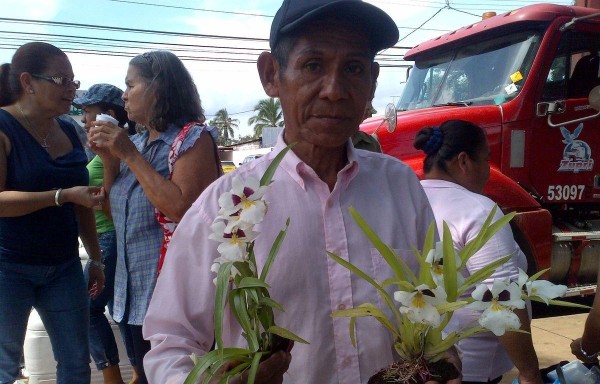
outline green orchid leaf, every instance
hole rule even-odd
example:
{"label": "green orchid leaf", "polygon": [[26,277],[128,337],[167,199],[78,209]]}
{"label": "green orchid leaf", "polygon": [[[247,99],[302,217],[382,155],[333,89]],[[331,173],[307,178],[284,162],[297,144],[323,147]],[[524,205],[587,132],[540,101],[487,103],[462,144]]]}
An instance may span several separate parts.
{"label": "green orchid leaf", "polygon": [[239,262],[233,262],[233,266],[237,269],[240,274],[241,275],[237,276],[237,280],[236,285],[245,277],[255,277],[255,273],[252,271],[248,262],[243,262],[237,261]]}
{"label": "green orchid leaf", "polygon": [[250,369],[248,373],[247,384],[254,384],[254,383],[260,362],[263,355],[263,353],[261,352],[256,352],[258,353],[254,354],[252,362],[250,366]]}
{"label": "green orchid leaf", "polygon": [[540,271],[536,273],[528,278],[528,281],[534,281],[538,279],[539,277],[545,273],[550,270],[550,268],[546,268],[546,269]]}
{"label": "green orchid leaf", "polygon": [[398,321],[400,321],[402,317],[399,311],[394,302],[393,298],[374,280],[354,265],[331,252],[327,251],[327,254],[331,257],[338,263],[357,275],[362,278],[374,287],[375,287],[384,301],[386,305],[394,314]]}
{"label": "green orchid leaf", "polygon": [[309,344],[309,342],[303,339],[292,332],[288,330],[277,326],[273,325],[266,330],[269,333],[271,333],[281,337],[285,339],[287,339],[305,344]]}
{"label": "green orchid leaf", "polygon": [[240,348],[226,348],[221,350],[213,350],[202,356],[197,358],[198,362],[194,367],[184,382],[184,384],[195,384],[202,376],[206,372],[214,365],[223,361],[229,362],[230,361],[237,361],[242,362],[247,361],[252,352],[248,350]]}
{"label": "green orchid leaf", "polygon": [[416,288],[414,285],[408,282],[404,281],[395,281],[396,287],[397,285],[398,290],[409,292],[411,292],[415,290]]}
{"label": "green orchid leaf", "polygon": [[[219,366],[218,368],[215,366],[215,377],[221,377],[217,384],[226,384],[230,383],[235,376],[242,373],[250,367],[250,362],[245,361],[239,363],[234,367],[224,373],[216,373],[216,371],[224,365]],[[213,380],[209,377],[207,377],[203,384],[212,384]]]}
{"label": "green orchid leaf", "polygon": [[457,301],[453,302],[449,302],[444,304],[437,305],[436,308],[440,314],[443,314],[449,312],[453,312],[463,307],[468,304],[468,301]]}
{"label": "green orchid leaf", "polygon": [[377,307],[370,303],[366,303],[354,308],[346,309],[337,311],[329,315],[334,318],[345,317],[355,318],[360,317],[372,317],[376,318],[379,322],[387,328],[395,335],[399,334],[398,333],[395,327],[389,320],[385,314]]}
{"label": "green orchid leaf", "polygon": [[349,212],[357,224],[373,245],[380,253],[392,270],[397,279],[401,281],[409,281],[413,282],[417,281],[417,278],[406,264],[402,258],[398,257],[392,249],[388,245],[383,242],[362,217],[353,207],[349,207]]}
{"label": "green orchid leaf", "polygon": [[287,233],[288,228],[290,223],[290,219],[288,218],[285,224],[285,228],[281,231],[280,231],[275,240],[269,252],[269,255],[261,272],[260,277],[261,280],[265,281],[266,277],[275,258],[278,253],[282,243]]}
{"label": "green orchid leaf", "polygon": [[392,285],[396,285],[397,284],[397,280],[395,278],[391,277],[392,278],[388,278],[382,281],[381,284],[380,284],[382,288],[385,288]]}
{"label": "green orchid leaf", "polygon": [[474,286],[482,282],[493,274],[498,267],[504,264],[514,256],[509,255],[497,260],[496,260],[482,268],[466,278],[465,278],[464,282],[458,290],[459,295],[465,292],[469,288]]}
{"label": "green orchid leaf", "polygon": [[284,308],[278,303],[272,299],[268,297],[262,297],[260,300],[260,305],[264,305],[265,306],[270,307],[279,311],[284,312],[285,312]]}
{"label": "green orchid leaf", "polygon": [[[591,309],[591,307],[586,305],[565,301],[553,299],[549,299],[551,300],[548,300],[548,305],[554,305],[566,307],[576,308],[587,309]],[[529,296],[530,300],[538,302],[544,303],[546,302],[542,299],[536,296]]]}
{"label": "green orchid leaf", "polygon": [[269,165],[267,169],[263,175],[260,181],[260,186],[266,186],[270,184],[277,168],[287,153],[296,143],[292,143],[285,148],[279,153],[275,157]]}
{"label": "green orchid leaf", "polygon": [[255,288],[264,288],[268,289],[271,287],[261,279],[254,277],[244,277],[240,282],[240,283],[237,287],[238,289]]}
{"label": "green orchid leaf", "polygon": [[454,301],[458,298],[457,285],[457,275],[458,273],[456,263],[456,255],[452,238],[452,235],[446,222],[443,222],[443,238],[442,242],[443,256],[444,287],[447,295],[447,301]]}
{"label": "green orchid leaf", "polygon": [[259,345],[257,332],[248,313],[246,297],[243,291],[238,290],[231,293],[230,296],[230,307],[242,329],[243,329],[247,339],[249,348],[252,351],[259,351]]}
{"label": "green orchid leaf", "polygon": [[223,351],[223,323],[224,311],[227,300],[227,295],[229,287],[229,281],[232,264],[228,262],[220,265],[217,276],[215,295],[214,320],[215,326],[215,339],[218,350]]}
{"label": "green orchid leaf", "polygon": [[476,237],[468,243],[465,246],[459,253],[464,266],[467,260],[474,254],[481,249],[481,247],[499,231],[502,227],[510,222],[516,213],[514,212],[507,214],[492,224],[490,224],[492,221],[498,208],[496,204],[486,219],[480,231]]}
{"label": "green orchid leaf", "polygon": [[430,250],[434,249],[435,245],[435,238],[436,224],[434,220],[429,226],[422,252],[423,258],[425,258],[429,252]]}

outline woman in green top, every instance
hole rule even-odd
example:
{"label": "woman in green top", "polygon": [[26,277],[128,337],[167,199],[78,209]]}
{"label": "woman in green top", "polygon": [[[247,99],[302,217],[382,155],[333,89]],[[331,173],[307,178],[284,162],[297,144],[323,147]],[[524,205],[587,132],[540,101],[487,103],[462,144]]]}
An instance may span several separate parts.
{"label": "woman in green top", "polygon": [[[104,313],[107,304],[112,315],[112,306],[114,286],[114,279],[117,255],[116,236],[107,198],[100,209],[95,210],[96,227],[102,254],[102,261],[105,265],[105,289],[97,298],[90,301],[90,352],[98,370],[102,371],[105,384],[124,384],[119,367],[119,355],[117,345],[110,325]],[[128,122],[127,113],[124,109],[124,103],[121,98],[123,93],[119,88],[108,84],[95,84],[82,96],[74,99],[73,104],[83,110],[82,121],[87,132],[100,114],[106,114],[116,119],[122,128],[126,123],[135,134],[134,123]],[[87,165],[91,186],[102,186],[104,169],[103,163],[99,156],[95,156]],[[130,362],[133,362],[133,354],[127,351]],[[136,383],[136,371],[134,365],[134,378],[131,383]],[[126,333],[122,332],[123,339],[127,337]]]}

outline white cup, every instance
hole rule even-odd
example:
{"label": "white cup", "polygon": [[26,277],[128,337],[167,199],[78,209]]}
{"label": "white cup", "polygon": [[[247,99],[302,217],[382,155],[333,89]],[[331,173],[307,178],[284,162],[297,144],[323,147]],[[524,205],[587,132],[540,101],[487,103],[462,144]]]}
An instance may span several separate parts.
{"label": "white cup", "polygon": [[118,126],[118,120],[111,116],[107,114],[98,114],[96,117],[96,121],[103,121],[110,122]]}
{"label": "white cup", "polygon": [[[118,126],[119,121],[110,115],[106,114],[98,114],[96,117],[95,121],[103,121],[110,122]],[[97,140],[93,142],[96,144],[98,144],[102,143],[106,140]]]}

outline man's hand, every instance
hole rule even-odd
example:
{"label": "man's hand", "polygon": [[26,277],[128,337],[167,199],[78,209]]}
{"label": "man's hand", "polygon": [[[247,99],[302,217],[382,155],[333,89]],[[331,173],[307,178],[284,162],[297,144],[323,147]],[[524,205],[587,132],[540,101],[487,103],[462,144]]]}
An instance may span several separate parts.
{"label": "man's hand", "polygon": [[[281,384],[283,381],[283,376],[288,369],[292,358],[291,353],[284,351],[278,351],[270,356],[259,364],[255,379],[255,383],[268,384]],[[238,375],[233,379],[228,382],[232,384],[247,384],[248,370],[241,375]],[[234,363],[225,366],[224,370],[230,370],[238,364]]]}
{"label": "man's hand", "polygon": [[455,379],[449,380],[443,383],[433,380],[428,381],[424,384],[462,384],[462,363],[458,354],[457,348],[452,347],[444,353],[444,360],[454,365],[459,373],[459,377]]}

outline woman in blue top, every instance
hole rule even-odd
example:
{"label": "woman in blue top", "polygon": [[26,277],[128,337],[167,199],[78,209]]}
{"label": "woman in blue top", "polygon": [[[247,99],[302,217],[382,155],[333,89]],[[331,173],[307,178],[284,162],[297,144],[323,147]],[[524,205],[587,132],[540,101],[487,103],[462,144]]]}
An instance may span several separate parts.
{"label": "woman in blue top", "polygon": [[87,159],[73,126],[56,118],[69,111],[79,82],[75,81],[71,65],[65,53],[50,44],[35,42],[23,45],[15,53],[10,64],[0,66],[0,183],[0,309],[0,383],[12,383],[18,376],[28,318],[32,307],[36,308],[48,332],[57,364],[57,383],[90,383],[88,339],[89,301],[79,257],[78,240],[80,236],[91,259],[88,289],[93,298],[103,289],[104,277],[92,208],[103,200],[101,188],[88,186]]}
{"label": "woman in blue top", "polygon": [[[216,133],[202,123],[204,118],[199,96],[191,76],[183,64],[173,53],[166,51],[152,51],[134,57],[130,62],[125,81],[126,87],[123,98],[129,119],[145,127],[144,131],[129,138],[124,130],[108,122],[95,122],[89,133],[90,146],[103,160],[105,167],[104,186],[110,196],[110,205],[117,236],[117,260],[113,309],[113,318],[127,327],[135,357],[140,384],[147,383],[143,368],[143,357],[150,348],[150,343],[144,340],[142,334],[142,325],[157,278],[157,269],[164,237],[163,229],[155,216],[155,208],[161,212],[174,223],[178,223],[192,203],[209,184],[219,176],[221,170],[215,142]],[[175,152],[178,158],[169,170],[170,159]],[[178,143],[176,151],[171,148]],[[180,132],[187,132],[184,138]]]}
{"label": "woman in blue top", "polygon": [[[112,316],[112,308],[117,251],[116,235],[109,204],[105,202],[95,210],[96,228],[102,255],[102,261],[105,265],[105,289],[97,298],[90,301],[90,352],[98,370],[102,373],[104,384],[124,384],[119,365],[119,352],[112,328],[105,314],[106,306]],[[117,120],[120,127],[127,125],[128,134],[135,134],[135,123],[129,122],[122,98],[122,90],[110,84],[93,84],[85,94],[74,99],[73,105],[82,109],[81,121],[87,134],[99,114],[109,115]],[[104,168],[101,158],[95,154],[87,166],[91,186],[103,186]],[[137,372],[132,351],[128,349],[127,354],[133,367],[133,377],[130,383],[137,383]],[[128,334],[125,330],[122,334],[125,339]],[[88,142],[86,133],[85,142]]]}

